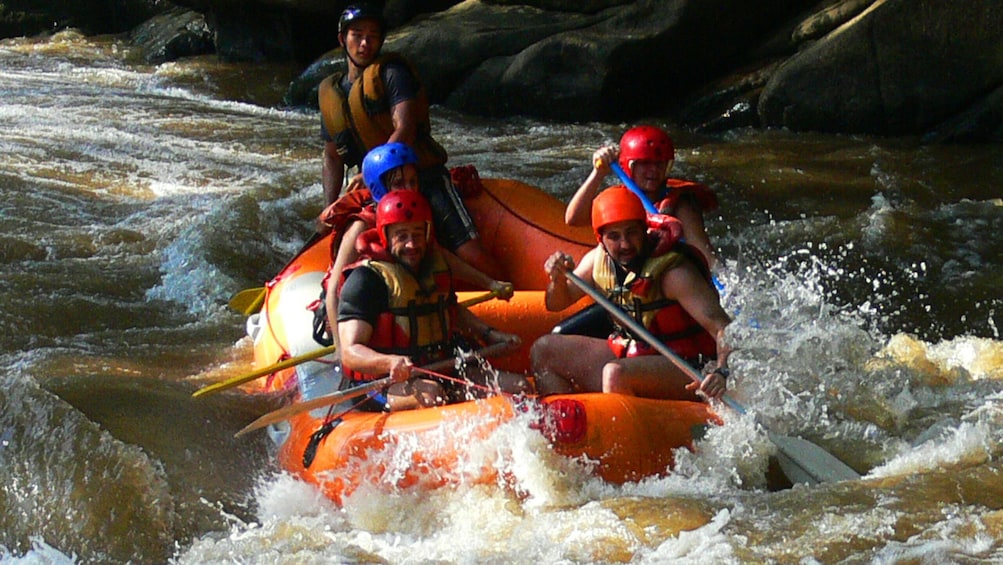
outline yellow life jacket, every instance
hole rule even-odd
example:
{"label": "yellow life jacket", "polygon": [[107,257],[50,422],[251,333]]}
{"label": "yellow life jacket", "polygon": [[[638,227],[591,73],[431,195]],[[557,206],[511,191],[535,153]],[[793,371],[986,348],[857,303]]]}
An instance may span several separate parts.
{"label": "yellow life jacket", "polygon": [[[382,66],[391,62],[405,65],[414,77],[418,76],[408,62],[399,55],[390,53],[380,57],[364,69],[362,75],[353,82],[346,98],[340,87],[344,73],[337,73],[324,79],[319,86],[318,99],[324,125],[331,138],[338,144],[339,153],[344,157],[348,154],[347,142],[350,138],[363,153],[387,142],[394,130],[391,110],[381,75]],[[415,101],[418,113],[417,120],[417,135],[413,147],[419,157],[418,168],[422,170],[437,165],[444,165],[449,155],[431,136],[429,105],[425,88],[419,85]]]}
{"label": "yellow life jacket", "polygon": [[[712,357],[716,355],[716,341],[677,301],[666,298],[661,289],[661,277],[666,270],[676,268],[686,255],[676,250],[647,258],[638,273],[630,271],[622,284],[618,284],[614,260],[600,246],[600,257],[595,262],[592,275],[598,287],[606,293],[610,300],[622,308],[657,338],[683,358],[690,359],[701,356]],[[620,338],[625,338],[626,343],[620,345],[628,352],[628,356],[658,354],[649,347],[637,347],[623,330],[618,330]]]}
{"label": "yellow life jacket", "polygon": [[442,254],[433,248],[417,275],[398,262],[366,258],[361,264],[373,270],[381,276],[388,288],[389,310],[379,316],[370,343],[372,348],[382,352],[401,354],[417,358],[421,361],[440,357],[451,348],[454,334],[456,312],[451,273]]}

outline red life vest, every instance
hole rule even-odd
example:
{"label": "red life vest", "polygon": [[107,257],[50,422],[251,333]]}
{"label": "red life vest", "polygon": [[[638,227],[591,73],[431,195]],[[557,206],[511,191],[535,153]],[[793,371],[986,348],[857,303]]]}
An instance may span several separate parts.
{"label": "red life vest", "polygon": [[[318,217],[319,223],[335,233],[332,245],[337,245],[342,231],[355,220],[364,220],[370,228],[375,225],[375,203],[368,188],[362,188],[342,195],[334,202],[325,208]],[[337,250],[333,247],[332,252],[332,258]]]}
{"label": "red life vest", "polygon": [[666,182],[666,188],[661,200],[655,203],[655,207],[662,213],[671,214],[675,211],[680,199],[687,195],[694,197],[704,212],[715,210],[720,206],[713,189],[702,183],[682,179],[668,178]]}
{"label": "red life vest", "polygon": [[[369,230],[360,237],[364,258],[345,268],[341,283],[354,268],[368,268],[380,275],[388,289],[388,310],[378,316],[368,347],[383,353],[407,355],[420,364],[443,358],[451,354],[454,343],[456,323],[456,298],[448,265],[436,246],[432,245],[419,273],[415,273],[393,259],[379,243],[374,230]],[[345,374],[355,380],[371,380],[381,376],[358,373],[345,367]]]}
{"label": "red life vest", "polygon": [[371,229],[375,224],[375,204],[368,189],[363,188],[344,194],[322,212],[318,219],[320,224],[334,233],[330,250],[331,262],[320,283],[320,291],[318,299],[310,303],[306,308],[314,313],[312,334],[316,342],[325,346],[332,346],[334,330],[328,320],[325,304],[327,288],[332,274],[331,268],[334,264],[342,239],[343,232],[351,223],[357,220],[363,221]]}
{"label": "red life vest", "polygon": [[[677,301],[666,298],[662,293],[660,281],[664,272],[677,266],[685,257],[699,262],[700,253],[689,252],[687,246],[680,244],[667,253],[652,256],[647,259],[639,272],[629,272],[623,284],[618,284],[614,262],[600,245],[600,256],[593,268],[593,278],[599,288],[658,339],[684,359],[694,359],[700,357],[712,358],[716,356],[716,341]],[[623,329],[619,329],[610,336],[609,342],[611,349],[619,357],[629,357],[659,354],[646,343],[635,341]],[[704,263],[702,270],[709,286],[714,287]]]}

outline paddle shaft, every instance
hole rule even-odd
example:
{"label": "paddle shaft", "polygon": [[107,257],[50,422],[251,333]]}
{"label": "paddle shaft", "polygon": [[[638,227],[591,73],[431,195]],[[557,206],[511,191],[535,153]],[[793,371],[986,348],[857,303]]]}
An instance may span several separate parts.
{"label": "paddle shaft", "polygon": [[274,364],[241,376],[207,386],[196,390],[191,396],[197,397],[207,394],[232,388],[278,371],[298,365],[307,361],[319,358],[332,353],[336,351],[336,345],[331,345]]}
{"label": "paddle shaft", "polygon": [[[633,180],[623,169],[619,164],[614,162],[609,166],[625,185],[630,190],[640,199],[646,210],[649,214],[660,214],[661,212],[656,208],[647,195]],[[716,275],[712,275],[712,281],[719,292],[724,291],[725,287]]]}
{"label": "paddle shaft", "polygon": [[[574,273],[569,271],[565,273],[566,277],[595,301],[601,305],[619,322],[626,327],[635,335],[649,343],[649,345],[671,361],[692,380],[698,383],[702,383],[703,379],[698,372],[661,341],[656,339],[649,331],[623,310],[611,302],[601,293]],[[743,414],[747,411],[743,407],[729,398],[725,395],[724,400],[730,406]]]}
{"label": "paddle shaft", "polygon": [[633,180],[623,169],[618,163],[614,162],[609,165],[610,167],[628,189],[638,196],[644,206],[646,211],[650,214],[658,214],[660,213],[651,201],[647,195]]}
{"label": "paddle shaft", "polygon": [[[209,385],[195,391],[191,396],[196,397],[211,393],[229,389],[284,369],[327,355],[336,351],[336,346],[332,345],[296,356],[252,372],[247,374]],[[470,307],[487,301],[496,297],[497,293],[493,291],[466,300],[460,303],[461,306]]]}
{"label": "paddle shaft", "polygon": [[[807,482],[812,485],[821,482],[859,479],[860,475],[847,465],[820,447],[801,438],[792,438],[775,433],[763,426],[769,438],[777,447],[780,452],[780,462],[785,471],[794,482]],[[615,318],[632,332],[669,359],[681,370],[695,382],[702,382],[701,376],[689,365],[663,343],[655,338],[647,329],[610,301],[598,291],[572,272],[566,272],[565,276],[594,300],[601,305]],[[746,408],[726,394],[721,397],[728,406],[741,414],[747,414]]]}
{"label": "paddle shaft", "polygon": [[[262,416],[236,433],[235,438],[247,433],[290,418],[301,413],[328,406],[347,400],[355,398],[387,386],[393,383],[392,378],[388,376],[345,390],[294,404],[268,413]],[[424,365],[421,369],[434,372],[448,369],[454,366],[456,357],[451,357]],[[508,350],[511,346],[507,343],[498,343],[480,349],[476,353],[483,357],[491,356]]]}

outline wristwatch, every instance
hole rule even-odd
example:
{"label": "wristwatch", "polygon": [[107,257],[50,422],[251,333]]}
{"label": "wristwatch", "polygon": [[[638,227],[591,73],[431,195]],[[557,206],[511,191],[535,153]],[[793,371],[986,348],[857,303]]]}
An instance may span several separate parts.
{"label": "wristwatch", "polygon": [[711,374],[718,374],[726,380],[730,377],[730,370],[726,367],[717,367]]}

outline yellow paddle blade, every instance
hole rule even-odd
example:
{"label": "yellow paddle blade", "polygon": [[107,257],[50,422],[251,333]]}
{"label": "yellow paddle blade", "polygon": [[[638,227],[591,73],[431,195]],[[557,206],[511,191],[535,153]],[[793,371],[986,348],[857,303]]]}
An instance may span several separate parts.
{"label": "yellow paddle blade", "polygon": [[336,350],[336,346],[332,345],[291,358],[268,366],[250,373],[212,384],[195,391],[192,396],[197,397],[207,394],[232,388],[283,369],[289,368],[310,360],[316,359],[332,353]]}
{"label": "yellow paddle blade", "polygon": [[256,288],[251,288],[243,290],[233,295],[228,303],[230,308],[246,316],[249,316],[259,311],[264,301],[266,294],[266,290],[263,286]]}

